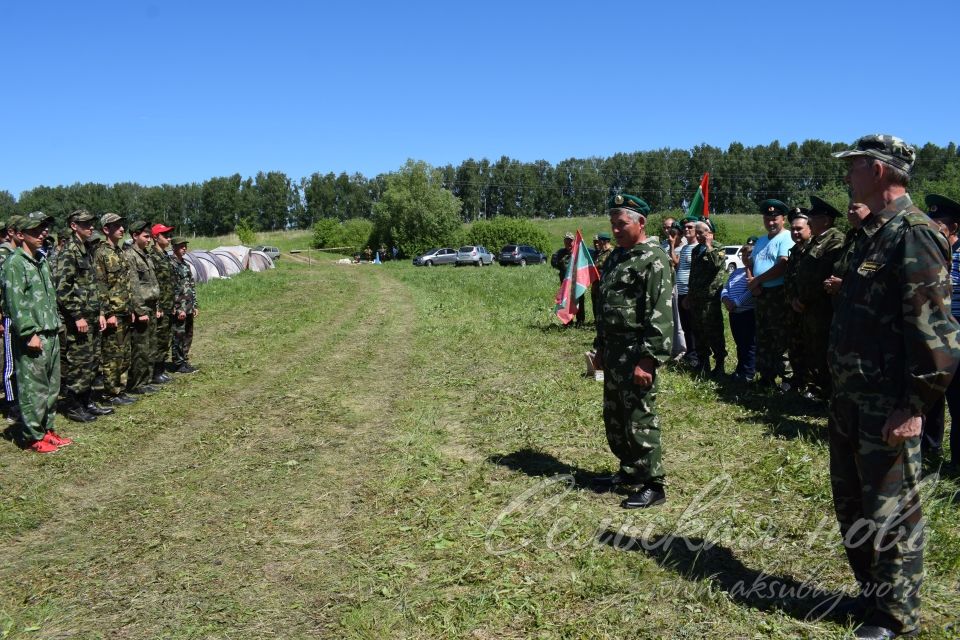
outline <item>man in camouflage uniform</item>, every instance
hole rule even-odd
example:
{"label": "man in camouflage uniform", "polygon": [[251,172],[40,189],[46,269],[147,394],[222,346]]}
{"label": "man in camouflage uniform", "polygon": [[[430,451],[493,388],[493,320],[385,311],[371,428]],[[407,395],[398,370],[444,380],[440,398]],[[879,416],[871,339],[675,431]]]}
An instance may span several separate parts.
{"label": "man in camouflage uniform", "polygon": [[172,257],[167,253],[170,246],[169,234],[174,228],[161,224],[154,224],[150,230],[154,241],[149,252],[160,289],[158,304],[163,315],[157,319],[154,346],[152,383],[161,384],[171,381],[170,377],[166,375],[167,360],[171,347],[171,337],[174,303],[174,281],[175,277],[172,262]]}
{"label": "man in camouflage uniform", "polygon": [[114,410],[101,407],[92,401],[93,380],[100,365],[99,347],[100,333],[106,328],[106,321],[101,311],[101,294],[96,278],[93,258],[90,254],[87,241],[93,234],[94,215],[83,209],[72,212],[68,218],[72,234],[69,242],[59,255],[55,272],[58,305],[64,323],[61,336],[62,376],[62,413],[69,419],[82,422],[94,421],[97,416],[110,414]]}
{"label": "man in camouflage uniform", "polygon": [[123,251],[129,266],[131,297],[134,319],[130,334],[130,366],[127,372],[126,388],[129,393],[140,394],[158,391],[160,389],[150,384],[153,374],[154,343],[156,324],[162,313],[159,307],[160,288],[153,266],[153,262],[148,252],[151,236],[147,221],[136,221],[130,225],[129,231],[133,242]]}
{"label": "man in camouflage uniform", "polygon": [[[573,233],[567,232],[564,237],[564,247],[556,251],[551,257],[551,266],[558,271],[560,284],[564,281],[572,258],[573,245],[575,237]],[[585,305],[581,298],[578,302],[578,309],[575,321],[575,326],[582,326],[585,318]],[[574,321],[570,321],[564,326],[570,326]]]}
{"label": "man in camouflage uniform", "polygon": [[622,193],[612,199],[610,207],[611,227],[618,246],[606,261],[601,279],[595,348],[605,373],[603,413],[607,439],[613,453],[620,460],[620,469],[608,482],[633,493],[621,503],[624,508],[646,508],[665,502],[664,473],[662,464],[660,424],[656,412],[657,368],[669,360],[674,327],[672,305],[673,274],[668,257],[653,238],[647,239],[645,227],[649,206],[640,198]]}
{"label": "man in camouflage uniform", "polygon": [[806,251],[796,266],[793,277],[794,294],[791,305],[800,318],[800,343],[803,349],[802,357],[811,386],[807,397],[817,396],[825,400],[829,399],[832,387],[827,362],[827,352],[830,327],[833,314],[832,299],[825,289],[824,283],[831,273],[843,247],[843,234],[832,225],[840,212],[824,200],[811,195],[811,208],[808,213],[811,240]]}
{"label": "man in camouflage uniform", "polygon": [[189,354],[192,343],[194,320],[200,311],[196,299],[195,283],[189,266],[183,258],[187,250],[187,239],[182,237],[176,237],[172,239],[173,255],[172,263],[175,277],[174,296],[173,340],[172,351],[174,372],[188,374],[198,370],[189,363]]}
{"label": "man in camouflage uniform", "polygon": [[97,280],[101,290],[101,311],[107,324],[101,335],[101,354],[104,383],[103,399],[114,405],[127,405],[136,401],[124,392],[122,377],[129,367],[130,352],[128,335],[132,320],[132,304],[129,267],[121,246],[125,229],[125,219],[115,213],[105,213],[100,220],[104,239],[95,250],[94,259]]}
{"label": "man in camouflage uniform", "polygon": [[18,439],[26,448],[39,453],[50,453],[73,442],[55,432],[55,408],[60,385],[60,367],[59,340],[60,319],[57,310],[56,293],[48,266],[39,251],[52,219],[39,211],[26,215],[19,221],[18,230],[21,246],[6,260],[2,272],[4,314],[11,319],[11,340],[17,373],[17,393],[22,419]]}
{"label": "man in camouflage uniform", "polygon": [[[695,343],[699,360],[695,371],[700,374],[709,372],[713,376],[723,375],[726,355],[725,339],[720,294],[724,284],[726,260],[723,249],[714,246],[713,224],[708,219],[695,222],[697,243],[692,252],[688,291],[683,303],[690,313]],[[714,370],[710,372],[710,356],[712,352],[715,362]]]}
{"label": "man in camouflage uniform", "polygon": [[919,495],[921,418],[946,391],[960,359],[959,327],[949,311],[949,245],[934,223],[913,204],[906,190],[915,156],[914,148],[892,135],[872,135],[859,139],[853,148],[833,155],[848,159],[846,178],[854,201],[864,203],[871,212],[860,228],[836,302],[829,343],[829,362],[834,388],[829,417],[830,465],[834,502],[847,557],[861,590],[861,609],[853,614],[864,623],[856,632],[858,638],[888,638],[918,630],[924,535]]}
{"label": "man in camouflage uniform", "polygon": [[[5,400],[4,405],[4,414],[11,420],[15,422],[19,420],[19,408],[16,402],[13,350],[11,342],[10,318],[3,313],[2,327],[3,339],[3,384]],[[14,215],[4,224],[3,233],[3,241],[0,245],[0,270],[8,257],[14,253],[19,245],[16,228],[22,217]],[[2,286],[0,288],[0,309],[3,305]]]}
{"label": "man in camouflage uniform", "polygon": [[803,357],[805,352],[801,330],[802,317],[795,304],[797,294],[796,287],[796,274],[798,264],[808,250],[811,234],[807,210],[799,207],[793,210],[789,216],[791,238],[794,244],[789,251],[783,289],[787,305],[783,311],[783,328],[786,336],[788,357],[792,371],[792,386],[802,393],[806,385],[807,364]]}
{"label": "man in camouflage uniform", "polygon": [[[611,234],[604,232],[597,235],[597,250],[594,259],[595,266],[601,275],[603,271],[603,265],[612,252],[611,241]],[[591,300],[594,318],[599,314],[599,280],[592,284],[591,289]]]}

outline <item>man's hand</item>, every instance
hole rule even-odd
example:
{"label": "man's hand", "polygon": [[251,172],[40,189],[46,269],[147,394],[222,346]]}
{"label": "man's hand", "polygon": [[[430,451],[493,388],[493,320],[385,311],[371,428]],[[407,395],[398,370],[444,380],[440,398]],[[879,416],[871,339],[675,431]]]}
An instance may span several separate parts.
{"label": "man's hand", "polygon": [[40,335],[35,333],[32,336],[27,343],[27,348],[33,351],[42,351],[42,343]]}
{"label": "man's hand", "polygon": [[649,388],[652,386],[655,372],[655,364],[653,360],[649,358],[642,358],[635,367],[633,379],[635,384],[642,388]]}
{"label": "man's hand", "polygon": [[791,300],[791,306],[795,312],[799,313],[803,313],[805,308],[803,304],[796,299]]}
{"label": "man's hand", "polygon": [[896,410],[889,415],[882,429],[882,436],[884,440],[889,446],[894,447],[898,446],[910,438],[920,436],[922,429],[922,418],[919,416],[913,416],[909,413],[903,410]]}
{"label": "man's hand", "polygon": [[118,324],[118,318],[114,315],[110,315],[112,316],[107,317],[105,323],[107,327],[117,328]]}
{"label": "man's hand", "polygon": [[101,314],[98,319],[98,323],[99,329],[102,333],[106,328],[107,324],[105,317]]}
{"label": "man's hand", "polygon": [[88,324],[85,319],[81,318],[75,321],[75,325],[77,330],[79,334],[84,334],[88,333],[89,329]]}
{"label": "man's hand", "polygon": [[725,298],[721,301],[729,312],[733,312],[736,308],[735,304],[731,299]]}
{"label": "man's hand", "polygon": [[842,279],[836,276],[830,276],[824,281],[823,285],[826,292],[831,295],[834,295],[839,292],[842,284]]}
{"label": "man's hand", "polygon": [[194,309],[193,314],[193,315],[195,318],[199,316],[199,309]]}
{"label": "man's hand", "polygon": [[138,322],[145,323],[149,321],[149,317],[148,313],[143,315],[137,316],[135,317],[135,321]]}
{"label": "man's hand", "polygon": [[180,321],[184,321],[187,315],[185,311],[180,311],[178,312],[177,313],[177,319]]}

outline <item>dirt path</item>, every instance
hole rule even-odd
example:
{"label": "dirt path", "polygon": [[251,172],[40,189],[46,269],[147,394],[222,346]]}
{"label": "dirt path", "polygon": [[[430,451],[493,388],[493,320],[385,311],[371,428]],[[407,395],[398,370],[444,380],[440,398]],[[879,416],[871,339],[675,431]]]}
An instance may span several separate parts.
{"label": "dirt path", "polygon": [[[329,630],[331,601],[344,587],[329,583],[338,573],[338,549],[349,543],[355,521],[365,516],[365,498],[360,492],[366,458],[382,455],[378,432],[389,426],[392,404],[405,393],[402,378],[389,372],[404,371],[414,315],[401,286],[377,269],[345,270],[332,265],[317,269],[296,269],[293,285],[277,289],[269,301],[255,301],[225,328],[238,347],[260,356],[241,360],[238,371],[219,372],[213,358],[201,362],[206,371],[105,422],[57,461],[60,473],[36,470],[44,478],[48,517],[4,542],[6,561],[0,569],[0,607],[12,632],[38,626],[44,637],[297,636]],[[265,321],[280,309],[298,309],[284,331],[248,330],[258,317]],[[84,448],[116,448],[116,454],[86,460]],[[216,333],[208,325],[200,341],[219,341]],[[229,356],[222,345],[207,350]],[[248,362],[270,364],[246,369]]]}

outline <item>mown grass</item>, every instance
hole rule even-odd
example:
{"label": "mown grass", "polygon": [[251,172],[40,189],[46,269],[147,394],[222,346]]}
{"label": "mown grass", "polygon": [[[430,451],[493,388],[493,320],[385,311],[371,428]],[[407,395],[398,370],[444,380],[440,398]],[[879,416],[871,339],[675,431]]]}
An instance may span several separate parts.
{"label": "mown grass", "polygon": [[[10,560],[0,567],[0,637],[657,638],[661,637],[842,638],[849,631],[837,622],[807,620],[808,599],[746,592],[777,580],[786,587],[853,588],[833,522],[822,409],[790,396],[756,395],[737,385],[695,380],[681,370],[663,370],[659,392],[670,500],[657,510],[622,512],[617,495],[591,492],[588,480],[615,467],[603,434],[599,383],[581,376],[590,330],[561,330],[550,310],[558,279],[549,266],[423,269],[404,264],[336,265],[330,260],[307,265],[282,262],[277,270],[203,285],[196,358],[203,371],[113,417],[88,425],[67,425],[79,444],[55,457],[28,456],[9,446],[0,449],[0,532]],[[946,480],[925,489],[929,536],[924,611],[925,638],[956,638],[960,516],[950,500],[958,486]]]}

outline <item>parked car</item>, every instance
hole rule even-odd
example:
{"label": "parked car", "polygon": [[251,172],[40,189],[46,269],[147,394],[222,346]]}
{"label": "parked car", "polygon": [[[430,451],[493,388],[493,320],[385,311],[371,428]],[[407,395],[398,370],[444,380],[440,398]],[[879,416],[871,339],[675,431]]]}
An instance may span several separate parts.
{"label": "parked car", "polygon": [[271,246],[257,245],[259,246],[254,247],[252,251],[259,251],[264,253],[269,256],[272,260],[277,261],[280,257],[280,251],[277,247]]}
{"label": "parked car", "polygon": [[457,252],[451,248],[434,248],[420,255],[413,259],[414,266],[433,266],[447,264],[455,264],[457,261]]}
{"label": "parked car", "polygon": [[726,270],[731,273],[738,268],[742,268],[744,266],[740,254],[741,246],[731,245],[721,247],[724,253],[726,262]]}
{"label": "parked car", "polygon": [[472,264],[477,267],[492,264],[493,260],[493,255],[483,246],[477,245],[475,246],[463,246],[457,251],[456,260],[456,266],[461,266],[467,264]]}
{"label": "parked car", "polygon": [[546,256],[538,251],[534,247],[527,245],[507,245],[502,248],[499,257],[499,263],[502,265],[514,264],[524,266],[527,264],[539,264],[546,261]]}

